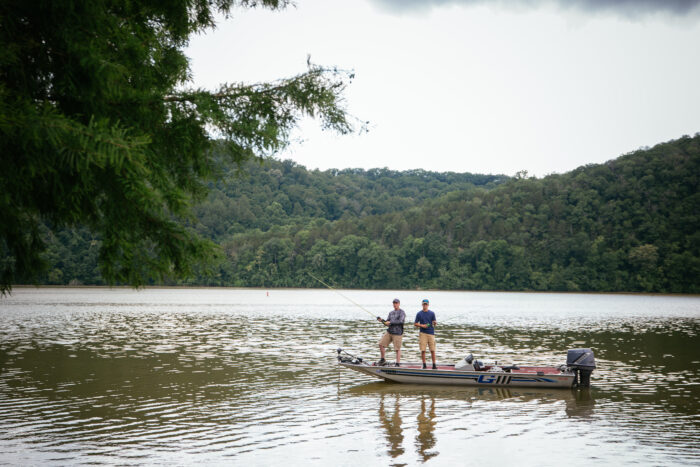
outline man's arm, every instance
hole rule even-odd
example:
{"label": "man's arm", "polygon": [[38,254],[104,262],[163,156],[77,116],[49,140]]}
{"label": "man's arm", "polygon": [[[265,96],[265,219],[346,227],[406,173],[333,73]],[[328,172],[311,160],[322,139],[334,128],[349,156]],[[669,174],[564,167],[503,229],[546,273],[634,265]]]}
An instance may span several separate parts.
{"label": "man's arm", "polygon": [[419,321],[420,311],[416,316],[414,324],[415,327],[422,328],[426,328],[429,326],[426,324],[421,324]]}

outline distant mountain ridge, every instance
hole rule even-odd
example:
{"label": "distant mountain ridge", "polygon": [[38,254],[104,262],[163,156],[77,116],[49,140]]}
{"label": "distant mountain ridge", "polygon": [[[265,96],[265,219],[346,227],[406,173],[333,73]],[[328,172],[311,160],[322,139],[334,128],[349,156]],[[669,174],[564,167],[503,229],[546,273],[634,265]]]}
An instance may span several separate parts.
{"label": "distant mountain ridge", "polygon": [[[196,208],[198,232],[222,245],[223,254],[213,276],[196,277],[187,284],[272,287],[318,287],[309,272],[341,287],[408,289],[421,288],[483,290],[626,291],[700,293],[700,198],[698,180],[700,172],[700,138],[697,134],[631,153],[602,164],[587,165],[565,174],[536,178],[409,171],[370,170],[310,171],[287,160],[243,166],[244,178],[228,173],[213,186],[209,198]],[[74,230],[52,244],[53,275],[46,282],[65,283],[73,279],[85,283],[100,283],[88,253],[100,243],[84,231]]]}
{"label": "distant mountain ridge", "polygon": [[249,161],[238,169],[226,168],[222,178],[212,186],[207,201],[195,207],[195,213],[201,224],[197,227],[201,234],[219,241],[224,239],[228,234],[244,232],[251,229],[267,230],[274,226],[293,224],[303,224],[315,219],[333,221],[343,218],[353,218],[399,211],[452,191],[468,189],[476,186],[491,187],[510,179],[503,175],[486,175],[448,172],[442,173],[422,170],[396,171],[385,169],[334,169],[323,171],[316,170],[310,171],[290,160],[280,161],[268,158],[262,165],[259,161]]}

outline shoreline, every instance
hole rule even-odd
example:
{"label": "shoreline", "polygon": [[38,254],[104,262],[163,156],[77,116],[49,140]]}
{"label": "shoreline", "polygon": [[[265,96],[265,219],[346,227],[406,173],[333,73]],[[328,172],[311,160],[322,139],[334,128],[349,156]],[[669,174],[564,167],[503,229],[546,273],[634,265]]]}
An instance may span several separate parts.
{"label": "shoreline", "polygon": [[[477,290],[455,289],[370,289],[336,288],[334,290],[362,292],[396,292],[400,293],[407,292],[438,293],[448,292],[465,293],[493,293],[516,294],[547,294],[570,295],[621,295],[644,296],[677,297],[700,297],[700,294],[667,293],[655,292],[598,291],[549,291],[527,290]],[[291,291],[328,290],[322,287],[309,287],[305,288],[289,287],[243,287],[221,286],[185,285],[153,285],[138,287],[133,287],[125,285],[114,286],[102,285],[23,285],[13,285],[12,290],[21,289],[79,289],[112,290],[131,290],[135,291],[146,290],[182,290],[186,289],[201,290],[230,290]],[[9,291],[8,296],[13,292]]]}

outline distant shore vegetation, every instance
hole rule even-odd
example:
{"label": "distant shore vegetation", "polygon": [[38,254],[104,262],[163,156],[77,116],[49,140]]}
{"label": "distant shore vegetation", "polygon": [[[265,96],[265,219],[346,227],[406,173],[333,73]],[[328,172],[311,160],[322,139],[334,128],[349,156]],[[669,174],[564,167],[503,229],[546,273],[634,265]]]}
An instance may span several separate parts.
{"label": "distant shore vegetation", "polygon": [[[630,153],[605,163],[584,166],[568,173],[535,178],[520,172],[517,177],[379,169],[309,170],[289,160],[248,161],[239,167],[220,166],[221,176],[209,188],[209,196],[194,208],[195,218],[184,227],[221,247],[213,269],[197,271],[191,279],[150,281],[151,285],[197,285],[251,287],[322,287],[309,273],[337,287],[371,289],[406,289],[700,293],[700,136],[695,135]],[[45,224],[42,231],[48,246],[45,257],[50,265],[40,284],[104,284],[97,261],[102,239],[86,228],[51,229]]]}

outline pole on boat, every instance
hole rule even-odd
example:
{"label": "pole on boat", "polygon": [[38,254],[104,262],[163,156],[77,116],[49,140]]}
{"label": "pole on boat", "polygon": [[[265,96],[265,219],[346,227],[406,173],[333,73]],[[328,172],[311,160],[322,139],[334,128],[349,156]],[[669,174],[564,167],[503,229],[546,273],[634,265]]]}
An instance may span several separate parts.
{"label": "pole on boat", "polygon": [[[308,273],[309,275],[316,280],[331,290],[332,290],[337,293],[344,298],[364,311],[374,318],[376,316],[375,315],[354,301],[348,297],[339,292],[339,291],[326,283],[309,272]],[[382,318],[378,317],[376,317],[380,319]]]}

